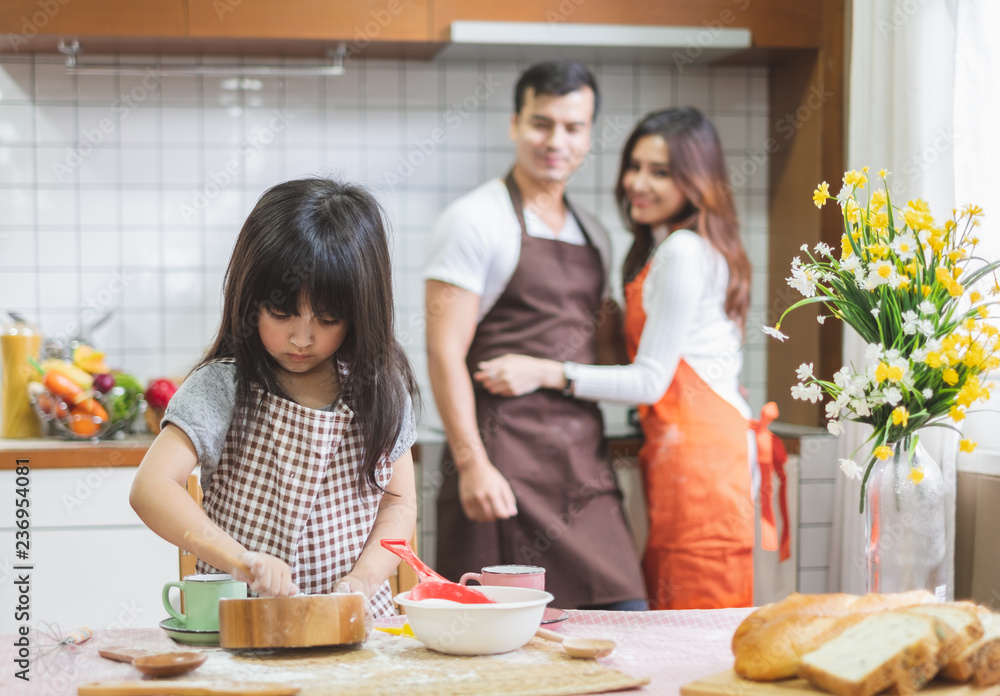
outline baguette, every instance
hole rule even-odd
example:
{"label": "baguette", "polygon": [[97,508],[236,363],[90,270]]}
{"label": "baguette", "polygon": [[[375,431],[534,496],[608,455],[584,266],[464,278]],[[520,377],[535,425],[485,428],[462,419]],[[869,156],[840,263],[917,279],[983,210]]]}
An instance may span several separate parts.
{"label": "baguette", "polygon": [[735,658],[734,670],[739,676],[758,681],[771,681],[793,677],[797,673],[800,655],[811,652],[874,613],[935,601],[933,595],[925,590],[894,594],[873,594],[862,596],[846,594],[830,594],[808,595],[793,593],[781,601],[761,607],[746,618],[737,629],[732,640],[732,648]]}
{"label": "baguette", "polygon": [[912,607],[909,611],[925,614],[941,620],[951,629],[951,634],[946,641],[942,655],[943,660],[941,668],[950,662],[983,636],[984,630],[977,606],[971,603],[954,602],[946,604],[929,604]]}
{"label": "baguette", "polygon": [[938,670],[942,648],[942,629],[948,631],[944,624],[934,617],[913,612],[896,610],[870,616],[812,652],[803,655],[800,660],[799,675],[818,687],[840,696],[872,696],[889,688],[901,696],[908,696],[928,682]]}

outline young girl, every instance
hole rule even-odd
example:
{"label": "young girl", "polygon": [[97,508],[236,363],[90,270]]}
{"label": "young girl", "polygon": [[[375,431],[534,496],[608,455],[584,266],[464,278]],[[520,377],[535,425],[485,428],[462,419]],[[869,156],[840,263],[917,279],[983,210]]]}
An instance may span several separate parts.
{"label": "young girl", "polygon": [[[382,210],[363,188],[316,178],[281,183],[264,193],[241,229],[226,275],[222,324],[212,347],[172,399],[163,418],[163,428],[142,462],[129,497],[136,514],[160,537],[199,556],[198,572],[227,572],[242,580],[251,581],[213,549],[196,547],[183,538],[190,529],[252,568],[251,591],[266,597],[362,590],[369,598],[375,616],[393,613],[388,579],[399,559],[379,546],[381,538],[410,538],[416,525],[416,497],[410,448],[416,437],[412,403],[416,383],[401,347],[394,337],[390,257]],[[199,463],[204,494],[202,508],[185,492],[187,477]]]}
{"label": "young girl", "polygon": [[[749,407],[740,393],[741,339],[749,303],[750,266],[742,244],[721,145],[713,125],[695,108],[682,108],[650,113],[639,123],[625,145],[615,195],[634,240],[625,262],[625,334],[631,365],[601,367],[540,360],[523,356],[504,356],[481,364],[476,378],[494,393],[520,394],[540,387],[569,390],[576,398],[639,403],[645,442],[640,452],[651,529],[643,563],[652,608],[677,609],[752,606],[754,523]],[[764,438],[771,435],[758,424],[754,425]]]}

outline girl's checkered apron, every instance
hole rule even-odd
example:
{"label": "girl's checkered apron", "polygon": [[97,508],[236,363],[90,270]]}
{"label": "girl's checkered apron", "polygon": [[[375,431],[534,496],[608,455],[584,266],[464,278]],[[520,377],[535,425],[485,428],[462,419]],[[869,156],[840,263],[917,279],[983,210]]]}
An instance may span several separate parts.
{"label": "girl's checkered apron", "polygon": [[[270,554],[287,562],[292,570],[292,580],[303,594],[334,593],[337,581],[353,569],[374,524],[382,494],[367,483],[357,484],[364,450],[360,430],[353,418],[353,412],[341,399],[331,411],[312,409],[259,390],[260,407],[249,423],[241,423],[240,415],[235,413],[220,461],[205,492],[203,507],[209,517],[249,550]],[[370,601],[375,617],[394,614],[389,585],[385,581]],[[378,483],[385,488],[391,477],[391,465],[383,461],[377,472]],[[198,573],[219,572],[200,559],[197,566]],[[241,450],[235,451],[237,435],[241,428],[246,430]]]}

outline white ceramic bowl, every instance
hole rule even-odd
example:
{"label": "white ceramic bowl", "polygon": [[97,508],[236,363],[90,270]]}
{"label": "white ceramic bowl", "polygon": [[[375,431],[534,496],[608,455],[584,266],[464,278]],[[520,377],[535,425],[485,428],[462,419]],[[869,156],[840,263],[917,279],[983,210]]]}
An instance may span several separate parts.
{"label": "white ceramic bowl", "polygon": [[520,587],[476,586],[476,589],[496,600],[497,604],[456,604],[433,600],[414,601],[409,599],[409,591],[395,596],[396,602],[403,607],[409,624],[417,638],[429,648],[439,652],[460,655],[483,655],[509,652],[527,644],[539,627],[547,604],[553,600],[553,595],[545,591]]}

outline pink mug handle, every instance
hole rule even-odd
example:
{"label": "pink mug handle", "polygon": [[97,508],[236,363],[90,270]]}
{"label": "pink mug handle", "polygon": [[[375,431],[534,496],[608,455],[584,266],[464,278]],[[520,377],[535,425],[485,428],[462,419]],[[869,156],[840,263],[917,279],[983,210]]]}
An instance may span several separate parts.
{"label": "pink mug handle", "polygon": [[481,585],[483,585],[482,579],[482,575],[479,573],[474,573],[470,572],[463,575],[460,579],[459,584],[466,585],[469,580],[475,580]]}

